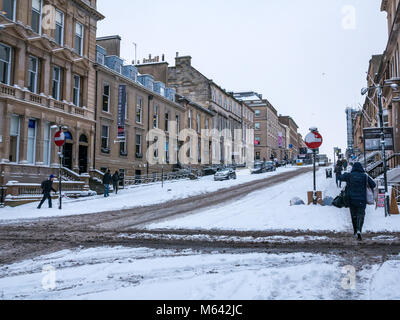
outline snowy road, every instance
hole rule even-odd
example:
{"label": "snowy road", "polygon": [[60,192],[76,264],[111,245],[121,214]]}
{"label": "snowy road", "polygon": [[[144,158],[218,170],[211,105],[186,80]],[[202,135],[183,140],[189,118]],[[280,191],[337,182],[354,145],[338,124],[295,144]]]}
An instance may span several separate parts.
{"label": "snowy road", "polygon": [[350,260],[331,254],[326,255],[305,253],[282,254],[201,252],[192,250],[162,250],[142,248],[102,247],[89,249],[66,250],[0,268],[0,298],[5,299],[153,299],[159,300],[204,299],[216,300],[289,299],[400,299],[399,290],[400,277],[397,271],[400,266],[400,256],[394,256],[384,261],[366,261],[361,264],[349,265]]}

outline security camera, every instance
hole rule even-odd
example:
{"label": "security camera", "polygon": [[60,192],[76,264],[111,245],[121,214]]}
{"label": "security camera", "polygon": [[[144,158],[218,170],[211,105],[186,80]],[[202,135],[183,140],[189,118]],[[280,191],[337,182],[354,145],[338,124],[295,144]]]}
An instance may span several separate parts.
{"label": "security camera", "polygon": [[367,88],[363,88],[361,91],[361,95],[364,96],[366,94],[368,94],[366,93],[370,90]]}

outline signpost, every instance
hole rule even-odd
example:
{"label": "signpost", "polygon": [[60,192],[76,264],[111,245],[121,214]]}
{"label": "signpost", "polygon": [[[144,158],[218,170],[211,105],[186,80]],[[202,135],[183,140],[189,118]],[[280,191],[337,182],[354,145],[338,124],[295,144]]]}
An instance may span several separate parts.
{"label": "signpost", "polygon": [[305,138],[305,143],[309,149],[313,150],[313,178],[314,182],[313,193],[313,204],[316,205],[318,201],[318,196],[316,188],[316,155],[317,151],[321,146],[323,142],[323,139],[319,132],[317,128],[311,128],[310,131],[311,131]]}
{"label": "signpost", "polygon": [[54,137],[54,141],[55,145],[59,147],[59,210],[63,209],[62,208],[62,182],[61,184],[62,178],[62,172],[61,174],[62,168],[62,160],[63,156],[62,152],[62,148],[65,143],[65,135],[61,128],[56,132]]}

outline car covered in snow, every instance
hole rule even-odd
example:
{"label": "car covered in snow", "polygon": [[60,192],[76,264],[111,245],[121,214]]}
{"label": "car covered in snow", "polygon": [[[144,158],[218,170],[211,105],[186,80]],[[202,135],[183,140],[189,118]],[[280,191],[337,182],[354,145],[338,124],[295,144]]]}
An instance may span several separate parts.
{"label": "car covered in snow", "polygon": [[252,174],[258,174],[265,173],[266,171],[266,169],[265,162],[262,162],[258,161],[254,163],[254,167],[251,169],[250,169]]}
{"label": "car covered in snow", "polygon": [[215,174],[214,177],[214,181],[222,181],[227,180],[236,179],[237,177],[235,170],[232,168],[224,168],[226,169],[222,169]]}
{"label": "car covered in snow", "polygon": [[274,162],[270,161],[266,162],[265,163],[265,168],[266,172],[271,172],[276,171],[276,166]]}

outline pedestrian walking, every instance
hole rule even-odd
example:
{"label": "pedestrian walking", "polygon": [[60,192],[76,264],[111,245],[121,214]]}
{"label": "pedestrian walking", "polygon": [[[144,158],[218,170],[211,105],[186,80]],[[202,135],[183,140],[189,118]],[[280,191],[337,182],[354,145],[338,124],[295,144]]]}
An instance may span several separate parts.
{"label": "pedestrian walking", "polygon": [[41,209],[42,206],[46,200],[48,200],[49,208],[52,208],[52,202],[51,195],[51,191],[56,192],[57,192],[53,187],[53,182],[55,177],[54,175],[50,175],[49,179],[42,182],[41,185],[43,197],[38,207],[38,209]]}
{"label": "pedestrian walking", "polygon": [[341,163],[337,163],[334,170],[336,179],[336,183],[338,188],[341,188],[341,180],[339,179],[342,174],[343,170],[342,165],[341,167]]}
{"label": "pedestrian walking", "polygon": [[115,194],[118,194],[119,184],[120,179],[119,174],[118,170],[117,172],[116,170],[114,174],[112,177],[113,187]]}
{"label": "pedestrian walking", "polygon": [[109,197],[109,188],[112,181],[111,171],[108,169],[103,178],[104,192],[104,197]]}
{"label": "pedestrian walking", "polygon": [[367,205],[367,186],[373,190],[376,188],[376,184],[371,177],[368,176],[359,162],[356,162],[353,167],[351,173],[346,173],[340,176],[340,180],[347,183],[347,195],[349,199],[349,203],[354,233],[358,240],[362,242],[362,231],[364,223],[365,217],[365,212]]}
{"label": "pedestrian walking", "polygon": [[345,158],[343,161],[343,168],[345,172],[347,172],[348,164],[348,162]]}

